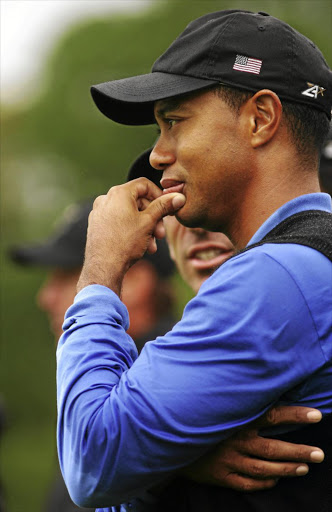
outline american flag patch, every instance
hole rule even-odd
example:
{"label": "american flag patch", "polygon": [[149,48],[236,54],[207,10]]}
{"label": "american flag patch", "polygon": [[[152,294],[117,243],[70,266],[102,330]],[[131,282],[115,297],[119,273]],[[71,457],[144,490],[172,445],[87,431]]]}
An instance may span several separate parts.
{"label": "american flag patch", "polygon": [[241,55],[238,54],[236,57],[235,62],[232,69],[244,72],[256,74],[260,74],[260,72],[262,64],[262,60],[251,58]]}

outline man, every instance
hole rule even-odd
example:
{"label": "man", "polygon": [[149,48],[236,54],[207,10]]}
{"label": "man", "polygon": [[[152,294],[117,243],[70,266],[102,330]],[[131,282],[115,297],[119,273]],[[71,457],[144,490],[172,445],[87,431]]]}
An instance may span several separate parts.
{"label": "man", "polygon": [[[188,283],[196,293],[204,281],[235,251],[229,239],[223,233],[209,232],[200,228],[188,228],[179,223],[175,216],[166,216],[163,220],[170,253],[184,281]],[[155,170],[149,163],[150,148],[138,158],[132,167],[128,175],[128,181],[141,177],[145,177],[152,181],[161,188],[160,183],[162,173]],[[209,454],[205,459],[200,459],[183,473],[187,478],[195,476],[194,480],[204,479],[210,483],[213,483],[213,458]],[[328,184],[332,176],[332,169],[328,157],[328,148],[329,140],[324,147],[320,161],[320,171],[321,181],[325,186],[325,190],[329,191]],[[162,504],[157,502],[157,510],[167,510],[175,495],[169,496],[170,488],[168,488],[165,502],[165,495],[161,496]],[[226,461],[232,464],[232,458],[224,453],[225,457],[224,461],[226,470]],[[235,476],[234,468],[228,467],[229,475]],[[219,461],[221,461],[223,453],[217,450]],[[235,486],[233,481],[229,487]],[[221,474],[224,470],[219,467]],[[183,493],[183,484],[180,489]],[[228,486],[226,481],[223,485]],[[221,442],[221,447],[225,446]]]}
{"label": "man", "polygon": [[[331,251],[331,197],[320,193],[317,170],[321,145],[328,131],[332,99],[332,75],[321,53],[309,40],[284,23],[263,13],[256,14],[245,11],[220,11],[195,19],[155,64],[151,74],[99,85],[92,90],[95,101],[104,114],[121,123],[136,124],[158,122],[161,134],[149,158],[152,166],[163,171],[162,185],[166,193],[144,178],[112,189],[97,199],[90,217],[85,260],[74,305],[68,310],[58,350],[58,443],[61,466],[67,484],[74,498],[83,505],[107,506],[123,502],[160,483],[263,414],[275,403],[314,405],[327,417],[332,413]],[[187,305],[182,319],[169,333],[146,345],[138,358],[132,341],[126,334],[127,312],[119,298],[125,272],[146,252],[155,252],[155,238],[164,236],[161,218],[173,213],[183,225],[225,232],[240,252],[223,264],[202,286],[197,296]],[[331,506],[330,482],[319,466],[303,480],[283,481],[274,489],[250,496],[232,494],[229,502],[244,509],[311,510],[317,503],[322,510]],[[184,496],[190,509],[216,510],[226,503],[222,489],[183,486],[180,493],[173,493],[172,510],[183,507],[180,498]],[[317,428],[309,429],[331,450],[331,431],[325,422],[319,434]]]}
{"label": "man", "polygon": [[[48,315],[50,327],[57,341],[61,335],[64,316],[66,311],[73,301],[76,293],[76,286],[83,264],[89,213],[92,209],[93,201],[87,200],[68,206],[56,224],[56,229],[47,239],[35,244],[31,243],[14,247],[10,251],[10,258],[19,265],[41,267],[47,270],[47,278],[37,293],[37,305]],[[147,254],[129,270],[125,276],[122,297],[130,314],[130,325],[128,331],[135,341],[139,352],[146,341],[171,329],[175,322],[172,311],[174,299],[171,288],[170,279],[174,270],[174,265],[170,259],[165,241],[160,240],[157,255]],[[223,449],[223,456],[218,463],[218,480],[227,486],[246,485],[255,488],[262,488],[282,476],[297,475],[307,470],[307,464],[269,462],[258,460],[263,452],[275,452],[274,459],[282,458],[296,461],[311,462],[311,453],[316,450],[311,447],[293,446],[258,437],[254,429],[250,429],[240,438],[234,435]],[[55,478],[47,496],[44,510],[48,512],[70,512],[79,509],[71,500],[60,473]],[[319,411],[303,408],[281,409],[272,410],[271,420],[267,416],[266,425],[272,420],[278,422],[307,422],[306,413],[310,412],[314,419],[319,420]],[[197,293],[199,286],[215,268],[206,261],[204,272],[193,270],[182,275]],[[131,174],[146,172],[150,150],[136,160],[131,169]],[[204,232],[206,237],[218,240],[227,238],[221,234]],[[246,467],[246,477],[237,475],[236,471]],[[255,471],[255,464],[260,466],[261,480]],[[191,478],[199,478],[200,471],[195,470]],[[227,245],[232,249],[230,240]]]}

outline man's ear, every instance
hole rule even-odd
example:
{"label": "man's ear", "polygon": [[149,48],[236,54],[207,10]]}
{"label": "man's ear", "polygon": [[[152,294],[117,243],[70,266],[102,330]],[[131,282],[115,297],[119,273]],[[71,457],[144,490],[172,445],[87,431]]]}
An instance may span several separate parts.
{"label": "man's ear", "polygon": [[282,116],[282,107],[280,99],[273,91],[266,89],[258,91],[245,105],[243,113],[246,114],[249,125],[249,131],[250,141],[253,148],[257,148],[267,143],[272,140],[278,130]]}

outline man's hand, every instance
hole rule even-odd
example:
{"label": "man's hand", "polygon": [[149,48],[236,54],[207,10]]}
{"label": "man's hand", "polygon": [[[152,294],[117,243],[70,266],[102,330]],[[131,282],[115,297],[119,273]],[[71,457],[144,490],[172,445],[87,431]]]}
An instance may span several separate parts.
{"label": "man's hand", "polygon": [[156,251],[155,237],[160,238],[164,237],[164,229],[162,223],[162,218],[167,215],[172,215],[185,204],[185,195],[174,193],[163,195],[161,190],[154,184],[145,178],[140,178],[125,184],[111,188],[107,195],[100,196],[95,200],[93,209],[89,216],[85,260],[80,278],[77,287],[77,292],[89,284],[99,284],[109,287],[120,296],[123,277],[132,264],[142,257],[146,251],[152,253]]}
{"label": "man's hand", "polygon": [[222,442],[211,451],[183,470],[179,474],[196,481],[230,488],[240,491],[254,491],[266,489],[275,486],[279,478],[305,475],[309,469],[306,463],[315,462],[322,462],[325,454],[319,448],[260,437],[258,433],[259,429],[265,428],[282,424],[307,424],[319,422],[322,416],[318,410],[304,407],[282,407],[274,407],[261,418],[251,424],[249,428],[245,429]]}

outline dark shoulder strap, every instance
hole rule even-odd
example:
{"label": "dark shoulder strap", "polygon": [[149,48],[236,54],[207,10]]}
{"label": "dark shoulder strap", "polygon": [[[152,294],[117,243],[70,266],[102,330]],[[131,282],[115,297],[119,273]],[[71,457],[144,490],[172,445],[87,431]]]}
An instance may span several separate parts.
{"label": "dark shoulder strap", "polygon": [[318,210],[308,210],[292,215],[280,223],[274,228],[259,242],[248,246],[235,254],[235,256],[258,246],[268,243],[287,243],[298,244],[308,246],[319,251],[332,261],[332,213]]}

